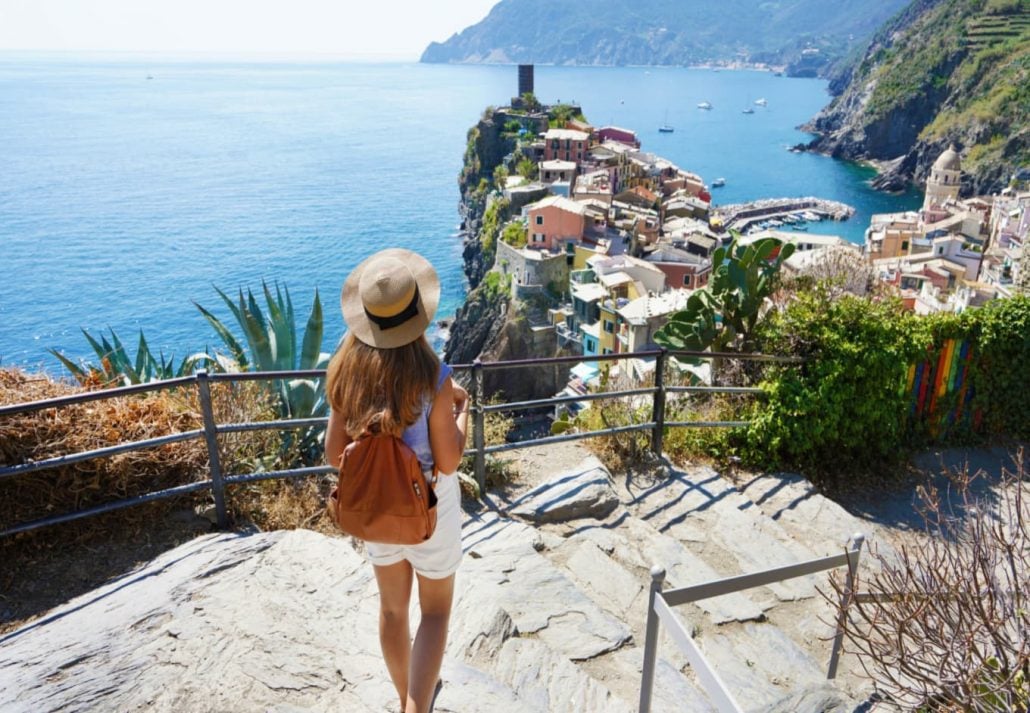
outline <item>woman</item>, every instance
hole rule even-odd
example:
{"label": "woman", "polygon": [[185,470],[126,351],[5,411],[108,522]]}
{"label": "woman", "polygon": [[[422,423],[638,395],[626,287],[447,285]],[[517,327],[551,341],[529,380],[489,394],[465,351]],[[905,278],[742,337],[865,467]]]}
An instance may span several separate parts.
{"label": "woman", "polygon": [[[460,491],[455,473],[464,451],[468,414],[466,391],[451,381],[449,366],[442,364],[423,336],[438,306],[440,287],[435,271],[425,258],[405,249],[387,249],[365,260],[349,275],[342,289],[341,305],[349,333],[328,366],[327,389],[331,410],[326,438],[326,462],[338,467],[345,446],[369,428],[400,436],[415,452],[429,481],[439,472],[434,488],[438,501],[437,524],[431,539],[417,545],[403,546],[367,542],[366,548],[373,565],[380,596],[379,635],[384,658],[405,713],[421,713],[430,710],[443,657],[454,588],[454,575],[461,558],[460,525]],[[413,644],[409,632],[408,614],[412,583],[417,577],[421,619]]]}

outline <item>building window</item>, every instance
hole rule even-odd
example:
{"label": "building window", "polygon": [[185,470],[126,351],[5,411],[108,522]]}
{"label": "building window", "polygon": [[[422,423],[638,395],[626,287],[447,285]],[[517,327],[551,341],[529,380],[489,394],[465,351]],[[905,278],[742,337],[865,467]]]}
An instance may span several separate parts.
{"label": "building window", "polygon": [[906,239],[906,241],[902,241],[901,246],[901,250],[903,251],[907,251],[909,247],[909,243]]}
{"label": "building window", "polygon": [[611,349],[607,348],[605,348],[602,350],[602,354],[606,355],[609,354],[613,353]]}
{"label": "building window", "polygon": [[692,285],[691,275],[687,274],[686,273],[683,277],[683,285],[687,287],[691,287]]}
{"label": "building window", "polygon": [[533,239],[534,243],[541,243],[545,242],[546,238],[545,234],[541,233],[533,233]]}
{"label": "building window", "polygon": [[613,334],[614,332],[614,323],[609,320],[604,320],[603,323],[604,330],[606,333]]}
{"label": "building window", "polygon": [[544,216],[542,215],[537,215],[535,218],[535,224],[538,225],[543,225],[544,223]]}

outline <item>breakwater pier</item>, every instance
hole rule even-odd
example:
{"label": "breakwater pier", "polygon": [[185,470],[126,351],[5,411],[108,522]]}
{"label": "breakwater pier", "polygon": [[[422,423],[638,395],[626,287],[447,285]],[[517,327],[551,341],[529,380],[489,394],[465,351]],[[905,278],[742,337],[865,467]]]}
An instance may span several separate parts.
{"label": "breakwater pier", "polygon": [[713,218],[719,221],[725,229],[745,232],[762,222],[776,220],[796,214],[809,214],[816,217],[820,220],[829,219],[840,221],[847,220],[855,214],[855,208],[840,202],[814,197],[784,198],[762,199],[746,203],[730,204],[713,208]]}

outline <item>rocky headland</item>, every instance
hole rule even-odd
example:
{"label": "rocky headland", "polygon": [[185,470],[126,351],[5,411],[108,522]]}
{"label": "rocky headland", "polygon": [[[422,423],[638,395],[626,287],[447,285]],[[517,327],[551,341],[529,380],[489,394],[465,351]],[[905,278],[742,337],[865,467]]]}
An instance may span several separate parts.
{"label": "rocky headland", "polygon": [[[459,180],[460,196],[459,210],[464,238],[463,251],[464,271],[469,283],[469,291],[450,327],[443,357],[449,364],[469,364],[478,359],[485,361],[503,361],[559,355],[552,338],[550,348],[543,351],[534,337],[533,325],[540,320],[539,309],[532,304],[512,299],[510,290],[498,280],[499,274],[489,272],[493,264],[502,226],[521,209],[494,191],[494,172],[516,148],[515,136],[503,128],[514,116],[542,131],[546,130],[548,120],[545,113],[529,119],[525,114],[513,115],[504,110],[488,108],[477,124],[468,131],[468,141]],[[489,371],[484,374],[484,390],[488,397],[503,393],[508,400],[517,400],[550,397],[565,385],[567,370],[552,367],[534,369],[533,378],[527,379],[519,370]]]}

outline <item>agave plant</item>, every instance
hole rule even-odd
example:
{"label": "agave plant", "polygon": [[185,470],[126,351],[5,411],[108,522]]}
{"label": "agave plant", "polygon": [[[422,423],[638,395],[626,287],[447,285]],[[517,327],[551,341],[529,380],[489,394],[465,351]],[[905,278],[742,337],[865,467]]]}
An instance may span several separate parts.
{"label": "agave plant", "polygon": [[[293,304],[287,288],[276,283],[274,294],[266,283],[262,282],[265,310],[248,287],[245,296],[242,287],[235,301],[219,289],[214,288],[231,312],[243,336],[239,338],[217,317],[198,303],[194,304],[216,332],[228,351],[228,358],[239,371],[312,370],[326,368],[330,355],[320,351],[323,337],[323,315],[317,288],[298,351],[298,333]],[[311,418],[328,416],[328,408],[322,379],[297,378],[267,383],[275,398],[280,418]],[[283,455],[298,449],[304,460],[312,461],[319,457],[324,427],[311,427],[297,432],[287,432],[283,445]]]}
{"label": "agave plant", "polygon": [[201,365],[213,365],[217,369],[219,365],[216,359],[207,353],[198,353],[187,356],[177,366],[173,357],[165,358],[163,351],[156,355],[152,352],[141,329],[135,359],[130,357],[113,327],[110,331],[110,341],[101,333],[99,342],[83,328],[83,334],[97,356],[98,364],[82,361],[75,363],[55,349],[48,349],[69,371],[80,384],[96,384],[124,386],[174,378],[191,374]]}

